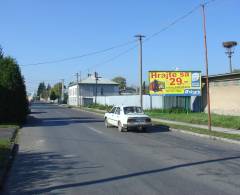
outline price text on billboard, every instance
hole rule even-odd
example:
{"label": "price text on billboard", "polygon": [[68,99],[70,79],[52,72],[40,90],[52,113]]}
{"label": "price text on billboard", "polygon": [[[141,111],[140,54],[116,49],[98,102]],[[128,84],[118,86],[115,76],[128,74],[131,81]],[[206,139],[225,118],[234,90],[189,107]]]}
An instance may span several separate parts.
{"label": "price text on billboard", "polygon": [[201,71],[149,71],[149,87],[150,95],[154,95],[185,96],[201,96]]}

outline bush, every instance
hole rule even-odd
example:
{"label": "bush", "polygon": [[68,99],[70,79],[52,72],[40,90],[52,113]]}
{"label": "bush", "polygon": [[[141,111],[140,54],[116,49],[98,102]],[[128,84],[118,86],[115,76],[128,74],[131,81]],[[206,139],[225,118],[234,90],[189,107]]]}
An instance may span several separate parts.
{"label": "bush", "polygon": [[98,104],[90,104],[85,107],[96,109],[103,110],[110,110],[113,106],[104,105]]}
{"label": "bush", "polygon": [[146,110],[147,112],[156,113],[187,113],[192,112],[187,110],[188,109],[183,108],[179,108],[175,107],[176,108],[162,109],[158,109]]}
{"label": "bush", "polygon": [[0,57],[0,123],[23,123],[26,119],[26,117],[28,113],[28,103],[25,86],[24,79],[21,74],[19,67],[17,63],[13,58],[9,57]]}

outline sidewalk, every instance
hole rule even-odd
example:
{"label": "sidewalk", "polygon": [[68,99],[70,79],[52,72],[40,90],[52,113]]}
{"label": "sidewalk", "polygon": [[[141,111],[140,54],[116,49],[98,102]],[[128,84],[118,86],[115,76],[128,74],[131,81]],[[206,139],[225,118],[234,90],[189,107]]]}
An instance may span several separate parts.
{"label": "sidewalk", "polygon": [[[170,124],[182,125],[192,127],[204,129],[208,129],[208,126],[206,125],[193,124],[189,123],[182,122],[169,120],[154,118],[152,118],[152,121],[155,122],[172,123]],[[232,134],[240,135],[240,130],[231,129],[219,127],[213,127],[212,125],[212,130],[218,132],[220,132]]]}

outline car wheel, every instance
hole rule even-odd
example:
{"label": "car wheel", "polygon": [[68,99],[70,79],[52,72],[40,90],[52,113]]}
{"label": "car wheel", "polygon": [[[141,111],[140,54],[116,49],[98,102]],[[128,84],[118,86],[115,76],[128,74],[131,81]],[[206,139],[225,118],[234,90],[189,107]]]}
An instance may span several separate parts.
{"label": "car wheel", "polygon": [[143,127],[142,130],[142,131],[146,132],[147,131],[147,127]]}
{"label": "car wheel", "polygon": [[120,133],[121,131],[122,133],[123,129],[121,122],[119,120],[118,125],[118,129]]}
{"label": "car wheel", "polygon": [[106,117],[104,122],[106,127],[109,128],[110,126]]}

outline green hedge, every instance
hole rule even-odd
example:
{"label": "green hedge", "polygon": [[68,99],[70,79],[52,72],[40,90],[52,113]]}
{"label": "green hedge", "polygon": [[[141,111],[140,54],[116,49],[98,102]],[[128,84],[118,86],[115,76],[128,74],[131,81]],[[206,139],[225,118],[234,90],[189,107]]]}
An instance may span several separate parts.
{"label": "green hedge", "polygon": [[28,113],[28,102],[26,94],[26,90],[23,75],[22,77],[21,72],[19,66],[15,60],[13,58],[9,57],[4,57],[0,55],[0,106],[0,123],[23,123],[25,120]]}
{"label": "green hedge", "polygon": [[98,104],[90,104],[86,106],[85,107],[97,109],[102,110],[110,110],[113,106],[104,105]]}

